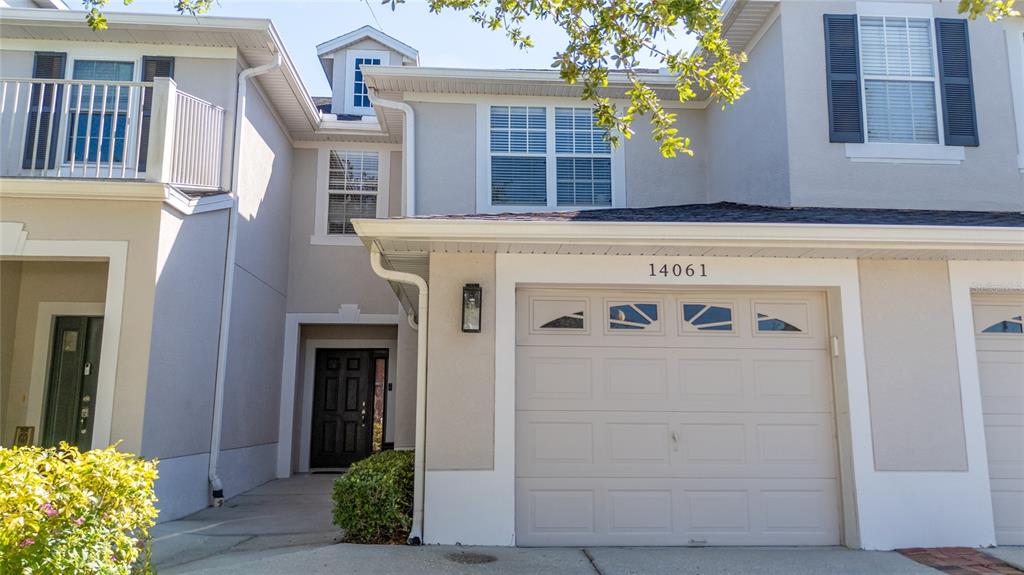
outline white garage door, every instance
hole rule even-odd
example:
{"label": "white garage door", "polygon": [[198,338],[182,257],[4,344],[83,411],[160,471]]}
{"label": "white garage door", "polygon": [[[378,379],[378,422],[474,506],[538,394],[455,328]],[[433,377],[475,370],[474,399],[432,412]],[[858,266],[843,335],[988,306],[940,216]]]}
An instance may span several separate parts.
{"label": "white garage door", "polygon": [[1024,545],[1024,321],[1024,298],[996,297],[976,297],[974,304],[974,316],[986,440],[997,543],[1001,545]]}
{"label": "white garage door", "polygon": [[610,292],[579,290],[521,290],[517,295],[516,537],[518,545],[838,545],[839,500],[824,294],[784,292]]}

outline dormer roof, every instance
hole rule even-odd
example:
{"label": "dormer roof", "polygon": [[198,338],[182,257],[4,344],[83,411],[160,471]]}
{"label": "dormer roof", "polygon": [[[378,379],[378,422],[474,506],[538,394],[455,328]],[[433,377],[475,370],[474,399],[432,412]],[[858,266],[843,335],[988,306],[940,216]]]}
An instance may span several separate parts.
{"label": "dormer roof", "polygon": [[317,45],[317,54],[321,59],[346,47],[366,39],[371,39],[402,55],[405,60],[404,64],[419,65],[419,54],[417,50],[402,42],[369,25],[362,27]]}

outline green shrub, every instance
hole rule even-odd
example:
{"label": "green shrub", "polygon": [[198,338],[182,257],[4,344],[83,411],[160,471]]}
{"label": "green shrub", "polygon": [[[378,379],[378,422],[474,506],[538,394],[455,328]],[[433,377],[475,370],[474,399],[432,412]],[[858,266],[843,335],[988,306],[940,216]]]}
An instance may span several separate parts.
{"label": "green shrub", "polygon": [[145,461],[131,454],[116,451],[114,447],[83,452],[62,442],[60,448],[17,447],[10,449],[0,448],[0,574],[55,574],[60,573],[117,575],[150,572],[148,540],[148,531],[157,516],[153,486],[157,474],[155,461]]}
{"label": "green shrub", "polygon": [[413,451],[384,451],[352,465],[346,473],[334,482],[333,493],[333,523],[344,530],[346,541],[356,543],[405,543],[412,524],[414,477]]}

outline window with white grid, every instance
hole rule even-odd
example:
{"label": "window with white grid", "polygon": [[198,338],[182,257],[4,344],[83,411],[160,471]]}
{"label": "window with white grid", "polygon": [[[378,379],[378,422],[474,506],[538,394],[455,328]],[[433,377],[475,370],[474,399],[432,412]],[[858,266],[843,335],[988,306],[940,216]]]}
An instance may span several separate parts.
{"label": "window with white grid", "polygon": [[490,106],[490,135],[491,201],[493,205],[543,206],[547,204],[547,173],[546,169],[547,139],[547,115],[545,107],[509,106]]}
{"label": "window with white grid", "polygon": [[588,108],[555,108],[555,150],[556,154],[557,206],[612,206],[612,154],[611,145],[606,136],[607,131],[597,126],[593,111]]}
{"label": "window with white grid", "polygon": [[937,109],[937,85],[932,23],[930,19],[884,16],[863,16],[859,18],[861,67],[863,78],[866,121],[868,142],[936,144],[940,142]]}
{"label": "window with white grid", "polygon": [[331,150],[329,154],[327,185],[328,197],[327,196],[326,231],[328,235],[351,235],[355,233],[351,222],[353,219],[377,217],[377,207],[379,196],[380,157],[378,152],[368,151]]}

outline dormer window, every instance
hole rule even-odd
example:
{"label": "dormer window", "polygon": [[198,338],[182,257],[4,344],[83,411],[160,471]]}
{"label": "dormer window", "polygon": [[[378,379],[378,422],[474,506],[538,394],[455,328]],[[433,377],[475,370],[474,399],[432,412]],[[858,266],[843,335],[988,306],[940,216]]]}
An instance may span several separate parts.
{"label": "dormer window", "polygon": [[363,50],[351,50],[347,52],[346,71],[345,113],[356,115],[375,115],[370,99],[367,85],[363,76],[363,66],[389,65],[389,54],[385,51]]}

